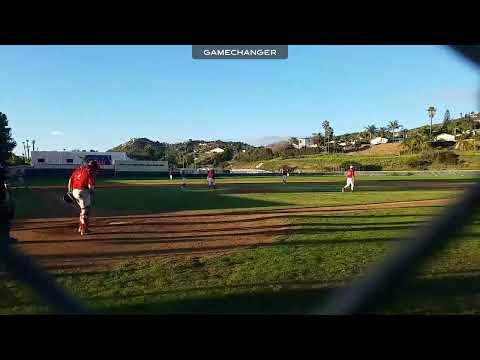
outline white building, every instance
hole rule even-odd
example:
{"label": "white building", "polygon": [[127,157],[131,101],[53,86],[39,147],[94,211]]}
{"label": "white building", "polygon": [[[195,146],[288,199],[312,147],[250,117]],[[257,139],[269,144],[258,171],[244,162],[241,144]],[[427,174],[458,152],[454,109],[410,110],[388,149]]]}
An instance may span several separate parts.
{"label": "white building", "polygon": [[388,139],[386,138],[381,137],[377,137],[373,139],[370,142],[371,145],[375,145],[388,143]]}
{"label": "white building", "polygon": [[222,152],[226,151],[221,148],[217,147],[218,148],[215,148],[211,150],[208,151],[208,153],[224,153]]}
{"label": "white building", "polygon": [[443,133],[435,137],[435,141],[447,141],[452,142],[456,141],[455,138],[455,136],[447,133]]}
{"label": "white building", "polygon": [[90,160],[96,160],[103,169],[114,169],[115,162],[121,160],[130,160],[124,152],[80,152],[46,151],[31,151],[32,167],[42,169],[72,169]]}
{"label": "white building", "polygon": [[314,139],[311,137],[306,137],[304,138],[298,138],[298,145],[296,144],[292,144],[295,148],[299,149],[304,148],[315,148],[319,145],[314,143]]}

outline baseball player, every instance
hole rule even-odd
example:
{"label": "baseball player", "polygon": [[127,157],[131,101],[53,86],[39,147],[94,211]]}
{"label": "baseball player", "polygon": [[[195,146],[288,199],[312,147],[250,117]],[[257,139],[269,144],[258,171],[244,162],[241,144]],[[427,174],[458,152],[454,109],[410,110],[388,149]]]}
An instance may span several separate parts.
{"label": "baseball player", "polygon": [[171,168],[169,171],[170,182],[171,181],[173,180],[173,172]]}
{"label": "baseball player", "polygon": [[184,171],[183,168],[180,172],[182,177],[182,180],[181,189],[185,189],[187,184],[186,183],[186,176]]}
{"label": "baseball player", "polygon": [[289,175],[288,170],[285,168],[283,168],[282,171],[282,183],[285,184],[287,183],[287,179]]}
{"label": "baseball player", "polygon": [[215,179],[215,172],[213,168],[208,168],[207,177],[208,187],[209,189],[213,187],[214,189],[216,188]]}
{"label": "baseball player", "polygon": [[[3,228],[2,233],[5,229],[7,233],[5,237],[6,241],[8,245],[14,244],[18,242],[18,240],[14,238],[9,235],[10,228],[10,224],[13,219],[15,215],[15,207],[14,202],[9,189],[8,184],[4,181],[2,186],[0,186],[0,218],[5,221],[2,224]],[[2,170],[0,164],[0,171]]]}
{"label": "baseball player", "polygon": [[351,188],[352,193],[354,190],[354,182],[356,174],[356,172],[353,166],[351,164],[349,168],[345,173],[347,182],[346,181],[346,185],[343,187],[342,188],[342,192],[344,192],[348,187],[352,187]]}
{"label": "baseball player", "polygon": [[87,163],[87,166],[80,166],[73,171],[68,183],[68,191],[72,193],[80,208],[79,226],[78,231],[82,236],[89,233],[88,224],[89,226],[89,218],[96,177],[96,175],[100,169],[99,165],[96,161],[92,160]]}

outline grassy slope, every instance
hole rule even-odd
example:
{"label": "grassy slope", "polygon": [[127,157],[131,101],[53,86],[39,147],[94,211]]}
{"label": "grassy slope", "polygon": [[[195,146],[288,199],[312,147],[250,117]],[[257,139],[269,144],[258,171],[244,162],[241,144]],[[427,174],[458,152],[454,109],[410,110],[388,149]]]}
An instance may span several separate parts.
{"label": "grassy slope", "polygon": [[[264,170],[275,171],[284,165],[297,166],[301,170],[305,172],[322,171],[328,171],[347,162],[352,162],[359,163],[363,165],[375,165],[380,166],[383,171],[401,171],[416,170],[409,165],[409,161],[419,159],[421,155],[361,155],[357,154],[353,155],[345,154],[325,155],[321,154],[319,155],[308,155],[298,158],[291,158],[283,159],[277,158],[269,160],[264,160],[252,162],[232,162],[232,169],[243,169],[247,168],[254,169],[258,164],[262,163],[264,164],[258,168]],[[457,152],[465,163],[458,165],[452,166],[433,164],[429,168],[435,170],[446,169],[461,169],[476,170],[480,169],[480,156],[467,153]]]}

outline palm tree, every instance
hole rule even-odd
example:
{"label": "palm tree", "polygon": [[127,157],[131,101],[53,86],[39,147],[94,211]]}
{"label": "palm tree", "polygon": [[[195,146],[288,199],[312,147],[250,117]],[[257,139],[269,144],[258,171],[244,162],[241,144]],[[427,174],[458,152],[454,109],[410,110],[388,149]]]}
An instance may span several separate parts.
{"label": "palm tree", "polygon": [[409,137],[404,141],[404,145],[407,151],[412,154],[422,152],[428,150],[431,146],[429,140],[429,134],[424,131],[417,131],[409,135]]}
{"label": "palm tree", "polygon": [[395,131],[400,128],[400,124],[396,120],[394,121],[390,121],[388,125],[388,129],[392,132],[392,141],[395,141]]}
{"label": "palm tree", "polygon": [[433,118],[435,115],[437,110],[434,106],[430,106],[427,110],[428,114],[429,112],[430,122],[430,139],[431,141],[432,133],[432,128]]}
{"label": "palm tree", "polygon": [[387,135],[388,130],[384,127],[380,127],[378,131],[378,135],[383,138],[385,138]]}
{"label": "palm tree", "polygon": [[328,153],[328,142],[329,134],[330,124],[328,120],[326,120],[322,122],[322,128],[324,129],[325,139],[325,144],[326,150]]}
{"label": "palm tree", "polygon": [[372,124],[373,125],[368,125],[365,129],[366,134],[369,136],[370,140],[371,140],[373,136],[375,136],[378,130],[377,130],[376,126]]}

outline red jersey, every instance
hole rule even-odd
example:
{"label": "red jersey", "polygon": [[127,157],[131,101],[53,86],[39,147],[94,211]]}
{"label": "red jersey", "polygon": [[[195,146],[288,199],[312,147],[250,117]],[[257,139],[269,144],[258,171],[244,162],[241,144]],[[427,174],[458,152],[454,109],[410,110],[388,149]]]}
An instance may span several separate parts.
{"label": "red jersey", "polygon": [[215,178],[215,174],[214,170],[209,170],[207,174],[207,177],[210,178]]}
{"label": "red jersey", "polygon": [[95,176],[87,167],[83,166],[82,167],[76,168],[73,172],[70,178],[71,181],[71,185],[73,189],[88,189],[90,184],[90,186],[94,186],[95,184]]}
{"label": "red jersey", "polygon": [[353,178],[356,174],[355,175],[355,170],[351,169],[348,169],[346,174],[347,178]]}

